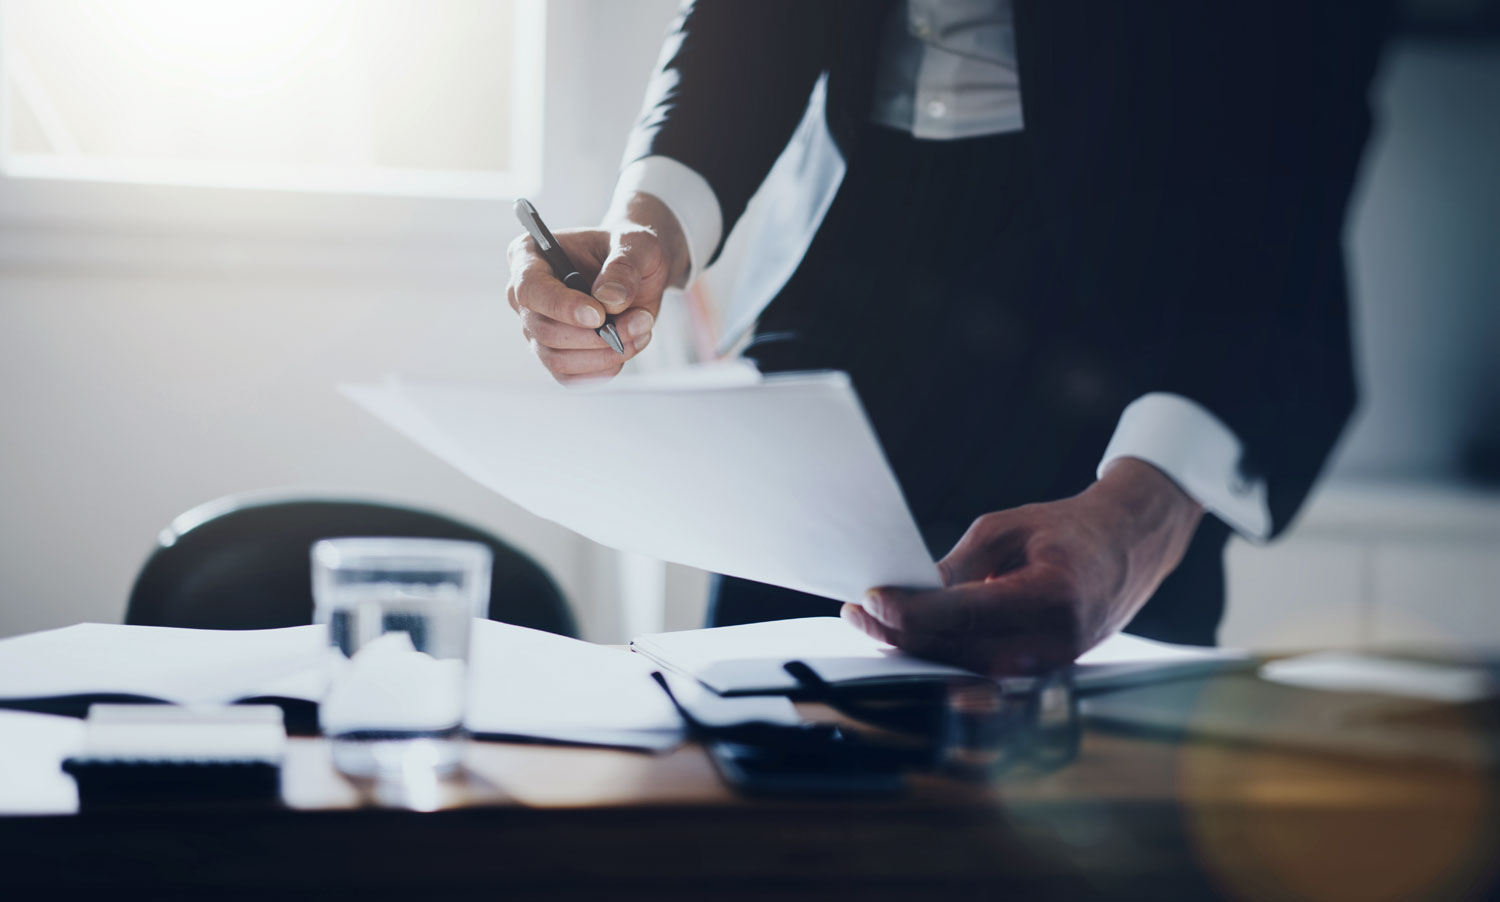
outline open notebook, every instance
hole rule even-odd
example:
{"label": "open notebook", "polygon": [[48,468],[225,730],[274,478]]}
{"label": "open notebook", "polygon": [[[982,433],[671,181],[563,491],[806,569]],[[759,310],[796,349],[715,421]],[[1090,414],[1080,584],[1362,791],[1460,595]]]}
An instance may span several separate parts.
{"label": "open notebook", "polygon": [[[323,625],[268,630],[222,631],[86,623],[59,629],[0,640],[0,707],[82,715],[90,703],[108,701],[159,701],[181,703],[275,702],[288,712],[290,723],[315,724],[316,704],[326,689],[324,658],[330,654]],[[682,720],[650,674],[656,667],[640,657],[614,649],[507,624],[475,620],[471,661],[473,692],[466,721],[471,731],[484,736],[655,749],[670,747],[682,739]],[[704,717],[733,720],[736,712],[714,710]]]}
{"label": "open notebook", "polygon": [[[816,617],[707,629],[651,634],[633,639],[631,648],[668,669],[692,676],[722,695],[747,695],[795,691],[798,682],[783,668],[788,661],[802,661],[828,683],[899,681],[936,677],[973,675],[970,671],[912,656],[869,637],[836,617]],[[1232,669],[1252,669],[1254,661],[1240,650],[1173,645],[1121,633],[1083,655],[1075,666],[1075,683],[1085,693]]]}

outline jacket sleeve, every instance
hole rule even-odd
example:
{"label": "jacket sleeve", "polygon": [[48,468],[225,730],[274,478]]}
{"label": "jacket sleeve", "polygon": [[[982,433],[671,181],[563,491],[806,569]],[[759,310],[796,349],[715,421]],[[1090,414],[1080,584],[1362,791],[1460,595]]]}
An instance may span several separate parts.
{"label": "jacket sleeve", "polygon": [[[1342,245],[1346,213],[1370,123],[1367,95],[1386,18],[1379,2],[1350,4],[1329,0],[1276,0],[1251,6],[1163,0],[1147,4],[1085,3],[1089,13],[1052,25],[1052,4],[1020,4],[1030,12],[1032,69],[1022,74],[1022,89],[1047,97],[1049,104],[1027,107],[1027,129],[1046,142],[1040,153],[1075,162],[1046,170],[1068,176],[1048,189],[1065,215],[1050,225],[1076,253],[1074,277],[1097,328],[1145,338],[1117,352],[1132,358],[1121,370],[1143,374],[1124,397],[1164,391],[1192,399],[1223,421],[1241,442],[1244,485],[1264,481],[1273,536],[1292,520],[1324,465],[1356,402]],[[1132,74],[1102,87],[1083,83],[1088,67],[1069,68],[1060,56],[1089,54],[1092,48]]]}
{"label": "jacket sleeve", "polygon": [[642,116],[628,139],[624,163],[655,155],[675,159],[702,176],[712,188],[722,215],[722,234],[728,233],[784,148],[804,114],[812,88],[826,65],[830,5],[824,0],[687,0],[669,31],[656,71],[648,86]]}

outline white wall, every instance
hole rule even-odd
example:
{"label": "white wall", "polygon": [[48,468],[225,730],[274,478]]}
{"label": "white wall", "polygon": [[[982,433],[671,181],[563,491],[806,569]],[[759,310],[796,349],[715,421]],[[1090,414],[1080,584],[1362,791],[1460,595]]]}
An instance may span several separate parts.
{"label": "white wall", "polygon": [[1398,42],[1386,56],[1375,90],[1376,132],[1349,231],[1362,402],[1335,474],[1361,478],[1450,478],[1459,470],[1462,447],[1482,431],[1500,437],[1500,259],[1500,40],[1487,43],[1408,41]]}
{"label": "white wall", "polygon": [[1235,541],[1229,550],[1229,607],[1220,640],[1230,644],[1283,648],[1322,645],[1427,643],[1500,648],[1500,490],[1467,484],[1462,461],[1465,445],[1481,435],[1500,436],[1500,99],[1500,45],[1401,40],[1388,53],[1375,89],[1376,131],[1348,231],[1355,297],[1354,320],[1362,402],[1331,468],[1329,480],[1285,539],[1266,549]]}

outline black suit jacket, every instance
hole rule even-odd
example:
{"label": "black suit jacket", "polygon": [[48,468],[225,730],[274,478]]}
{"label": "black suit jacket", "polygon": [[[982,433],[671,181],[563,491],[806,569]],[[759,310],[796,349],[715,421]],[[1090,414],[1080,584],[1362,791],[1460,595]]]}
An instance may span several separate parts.
{"label": "black suit jacket", "polygon": [[[1376,0],[1280,0],[1234,4],[1205,0],[1015,0],[1017,53],[1024,116],[1044,225],[1068,266],[1071,290],[1122,344],[1117,355],[1141,389],[1172,392],[1194,399],[1225,421],[1244,443],[1243,474],[1267,479],[1274,532],[1284,530],[1308,492],[1355,404],[1341,239],[1344,217],[1370,121],[1366,96],[1386,15]],[[685,5],[669,36],[625,159],[664,154],[704,175],[720,203],[728,233],[802,118],[812,86],[826,72],[829,128],[845,158],[856,157],[869,113],[880,31],[890,8],[889,0],[700,0]]]}

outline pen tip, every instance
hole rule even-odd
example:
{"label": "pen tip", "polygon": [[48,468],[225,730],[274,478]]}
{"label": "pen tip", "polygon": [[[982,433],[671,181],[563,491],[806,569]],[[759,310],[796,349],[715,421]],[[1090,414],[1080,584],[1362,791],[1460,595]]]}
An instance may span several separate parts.
{"label": "pen tip", "polygon": [[617,353],[622,355],[625,353],[623,343],[613,323],[607,323],[599,329],[599,333],[610,347]]}

